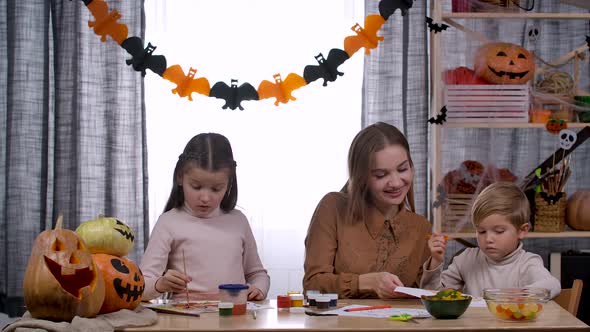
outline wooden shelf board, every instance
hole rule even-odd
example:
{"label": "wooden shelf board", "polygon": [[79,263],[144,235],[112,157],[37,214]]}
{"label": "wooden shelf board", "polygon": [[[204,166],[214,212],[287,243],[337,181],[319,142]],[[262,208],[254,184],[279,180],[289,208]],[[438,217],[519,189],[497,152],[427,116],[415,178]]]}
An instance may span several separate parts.
{"label": "wooden shelf board", "polygon": [[[525,238],[583,238],[590,237],[590,231],[566,231],[564,232],[551,233],[549,232],[529,232]],[[471,233],[448,233],[447,235],[451,238],[476,238],[475,232]]]}
{"label": "wooden shelf board", "polygon": [[539,13],[517,12],[462,12],[450,13],[442,13],[442,18],[445,19],[449,18],[450,19],[586,19],[586,20],[590,19],[590,13]]}
{"label": "wooden shelf board", "polygon": [[[545,128],[546,124],[544,123],[508,123],[496,122],[498,123],[490,122],[484,122],[462,123],[450,123],[446,122],[443,124],[443,128]],[[590,125],[590,123],[576,123],[568,122],[568,128],[583,128]]]}

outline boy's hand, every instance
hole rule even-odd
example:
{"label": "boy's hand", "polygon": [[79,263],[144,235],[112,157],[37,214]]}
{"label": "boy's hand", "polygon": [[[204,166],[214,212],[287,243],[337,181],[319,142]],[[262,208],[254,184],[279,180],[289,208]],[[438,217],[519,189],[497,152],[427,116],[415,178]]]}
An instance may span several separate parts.
{"label": "boy's hand", "polygon": [[444,257],[446,249],[447,241],[448,237],[445,235],[437,233],[433,233],[430,237],[428,241],[429,248],[431,252],[431,258],[430,263],[428,267],[428,270],[434,269],[438,266],[444,261]]}
{"label": "boy's hand", "polygon": [[256,300],[256,301],[265,299],[264,298],[264,295],[262,291],[259,289],[255,287],[250,285],[248,291],[248,300]]}
{"label": "boy's hand", "polygon": [[170,269],[166,271],[166,273],[156,281],[155,286],[156,291],[163,293],[166,292],[172,292],[177,293],[185,291],[189,282],[193,279],[178,271]]}

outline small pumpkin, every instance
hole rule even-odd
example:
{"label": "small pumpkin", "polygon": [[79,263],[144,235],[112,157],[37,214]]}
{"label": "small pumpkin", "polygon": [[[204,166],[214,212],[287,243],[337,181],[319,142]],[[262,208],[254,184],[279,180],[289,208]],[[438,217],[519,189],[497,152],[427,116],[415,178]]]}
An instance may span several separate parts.
{"label": "small pumpkin", "polygon": [[519,45],[501,42],[483,44],[476,52],[474,62],[474,68],[476,75],[493,84],[525,84],[534,76],[535,64],[533,55],[527,50]]}
{"label": "small pumpkin", "polygon": [[95,264],[89,251],[83,241],[74,231],[62,229],[63,218],[60,214],[54,230],[46,230],[39,234],[35,240],[24,277],[23,284],[24,298],[27,309],[33,318],[57,321],[71,321],[75,316],[86,317],[93,317],[97,315],[102,305],[105,294],[105,285],[102,275]]}
{"label": "small pumpkin", "polygon": [[92,254],[93,258],[103,276],[105,283],[105,296],[104,301],[100,310],[100,314],[108,313],[123,309],[134,309],[140,304],[145,286],[144,278],[142,273],[138,266],[132,261],[125,258],[107,254]]}
{"label": "small pumpkin", "polygon": [[118,219],[106,217],[100,215],[97,219],[85,221],[75,230],[85,242],[91,253],[104,253],[122,257],[127,255],[134,245],[134,233],[128,225]]}
{"label": "small pumpkin", "polygon": [[569,197],[567,201],[566,210],[566,223],[572,228],[576,230],[585,231],[590,231],[590,190],[579,190]]}
{"label": "small pumpkin", "polygon": [[561,130],[569,128],[568,127],[567,122],[563,120],[559,120],[552,118],[546,123],[546,129],[550,134],[554,134],[555,135],[559,134]]}

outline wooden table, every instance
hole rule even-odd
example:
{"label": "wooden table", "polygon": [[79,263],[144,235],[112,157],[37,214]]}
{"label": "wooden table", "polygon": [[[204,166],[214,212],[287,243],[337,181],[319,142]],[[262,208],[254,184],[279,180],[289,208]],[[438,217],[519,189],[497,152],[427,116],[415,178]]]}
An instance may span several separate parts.
{"label": "wooden table", "polygon": [[[158,313],[158,323],[151,326],[125,329],[124,331],[233,331],[239,332],[256,330],[266,332],[287,332],[291,331],[304,332],[320,331],[339,332],[360,331],[364,332],[407,331],[460,331],[464,332],[477,331],[577,331],[590,331],[589,327],[551,300],[545,307],[545,311],[534,321],[530,322],[505,322],[497,319],[485,308],[469,308],[459,319],[447,320],[442,320],[430,318],[418,320],[418,324],[407,322],[391,321],[387,319],[375,318],[341,317],[328,316],[324,317],[311,316],[286,312],[280,312],[275,309],[262,309],[257,312],[256,320],[251,314],[227,317],[220,317],[215,313],[206,313],[198,317],[193,317]],[[339,305],[360,304],[367,305],[390,304],[395,307],[412,308],[424,308],[419,300],[339,300]],[[276,300],[271,300],[268,304],[276,308]]]}

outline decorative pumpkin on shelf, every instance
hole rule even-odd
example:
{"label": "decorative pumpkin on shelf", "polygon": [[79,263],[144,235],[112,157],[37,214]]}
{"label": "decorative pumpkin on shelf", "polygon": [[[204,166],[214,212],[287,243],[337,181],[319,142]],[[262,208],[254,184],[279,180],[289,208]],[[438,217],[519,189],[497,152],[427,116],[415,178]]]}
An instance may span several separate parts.
{"label": "decorative pumpkin on shelf", "polygon": [[60,214],[54,230],[47,230],[38,235],[35,240],[24,277],[23,288],[26,307],[33,318],[57,321],[71,321],[75,316],[86,317],[93,317],[97,315],[102,305],[105,294],[105,285],[102,275],[95,264],[89,251],[84,243],[73,230],[62,229],[63,218]]}
{"label": "decorative pumpkin on shelf", "polygon": [[104,253],[122,257],[127,255],[129,251],[134,246],[134,234],[130,227],[121,221],[115,218],[110,218],[100,215],[97,219],[84,222],[75,230],[85,242],[91,253]]}
{"label": "decorative pumpkin on shelf", "polygon": [[567,201],[566,210],[566,223],[572,228],[576,230],[585,231],[590,231],[590,190],[579,190],[569,197]]}
{"label": "decorative pumpkin on shelf", "polygon": [[533,55],[527,50],[519,45],[501,42],[490,43],[485,44],[478,49],[475,56],[474,64],[474,68],[476,75],[493,84],[525,84],[534,76],[535,64]]}
{"label": "decorative pumpkin on shelf", "polygon": [[476,75],[474,70],[463,66],[452,69],[446,70],[442,75],[444,83],[448,85],[458,85],[462,84],[467,85],[477,85],[488,84],[488,83]]}
{"label": "decorative pumpkin on shelf", "polygon": [[104,301],[100,310],[100,314],[112,312],[122,309],[134,309],[140,304],[145,285],[143,274],[137,265],[132,261],[125,258],[107,254],[92,254],[93,258],[101,273],[105,281],[105,296]]}

